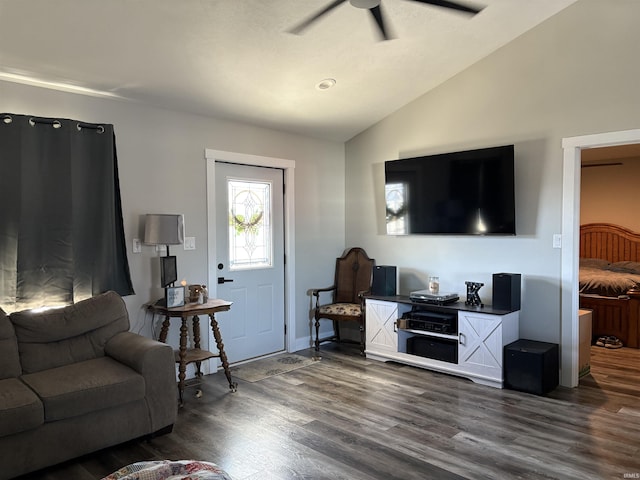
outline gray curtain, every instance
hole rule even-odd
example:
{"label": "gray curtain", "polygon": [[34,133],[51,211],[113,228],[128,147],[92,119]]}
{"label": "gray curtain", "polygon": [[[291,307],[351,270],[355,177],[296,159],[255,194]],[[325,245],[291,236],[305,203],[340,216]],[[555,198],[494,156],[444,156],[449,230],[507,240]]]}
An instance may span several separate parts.
{"label": "gray curtain", "polygon": [[0,307],[8,312],[38,307],[66,305],[109,290],[125,295],[133,294],[126,251],[118,176],[114,128],[107,124],[94,125],[67,119],[55,119],[0,113]]}

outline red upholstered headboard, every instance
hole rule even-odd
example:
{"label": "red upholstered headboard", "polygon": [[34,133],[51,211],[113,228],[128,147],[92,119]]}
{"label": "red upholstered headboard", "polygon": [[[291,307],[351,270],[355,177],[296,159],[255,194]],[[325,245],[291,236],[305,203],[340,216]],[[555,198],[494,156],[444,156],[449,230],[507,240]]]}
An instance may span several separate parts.
{"label": "red upholstered headboard", "polygon": [[599,258],[607,260],[611,262],[628,261],[640,262],[640,234],[634,232],[626,228],[612,224],[600,223],[585,224],[580,226],[580,258]]}

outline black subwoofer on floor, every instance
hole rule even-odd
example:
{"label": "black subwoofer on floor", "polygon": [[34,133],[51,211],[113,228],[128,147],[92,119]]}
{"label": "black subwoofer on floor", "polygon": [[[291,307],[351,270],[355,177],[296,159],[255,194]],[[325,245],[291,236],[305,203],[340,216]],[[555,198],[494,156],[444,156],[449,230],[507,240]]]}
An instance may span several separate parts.
{"label": "black subwoofer on floor", "polygon": [[504,388],[521,391],[538,395],[543,395],[551,391],[559,385],[559,351],[558,344],[521,339],[504,347]]}
{"label": "black subwoofer on floor", "polygon": [[385,266],[381,265],[379,266],[375,266],[373,273],[372,294],[376,296],[395,296],[397,291],[396,278],[396,266]]}
{"label": "black subwoofer on floor", "polygon": [[514,273],[497,273],[493,275],[493,284],[492,307],[495,309],[513,311],[518,311],[521,307],[521,275]]}

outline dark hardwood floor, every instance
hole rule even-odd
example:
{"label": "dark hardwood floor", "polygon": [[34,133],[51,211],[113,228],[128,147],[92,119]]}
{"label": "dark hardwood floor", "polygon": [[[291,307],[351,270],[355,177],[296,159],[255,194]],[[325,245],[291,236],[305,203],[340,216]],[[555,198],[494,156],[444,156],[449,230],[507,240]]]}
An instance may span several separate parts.
{"label": "dark hardwood floor", "polygon": [[[181,409],[173,433],[148,440],[135,441],[20,478],[27,480],[96,480],[126,464],[148,459],[197,459],[219,463],[235,480],[326,479],[372,480],[377,479],[611,479],[640,478],[640,350],[624,348],[615,351],[592,346],[592,373],[582,379],[577,389],[558,388],[545,397],[476,385],[468,380],[392,363],[382,363],[360,357],[353,346],[327,344],[322,347],[322,359],[310,366],[253,383],[238,380],[238,391],[231,394],[222,372],[205,378],[202,398],[195,398],[193,389],[185,391],[186,405]],[[312,356],[312,350],[297,353]]]}

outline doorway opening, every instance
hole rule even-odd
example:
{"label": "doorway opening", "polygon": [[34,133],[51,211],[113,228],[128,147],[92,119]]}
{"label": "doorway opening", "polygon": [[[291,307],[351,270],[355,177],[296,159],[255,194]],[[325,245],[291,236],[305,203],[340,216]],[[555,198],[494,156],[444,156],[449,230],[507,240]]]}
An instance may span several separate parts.
{"label": "doorway opening", "polygon": [[563,163],[562,247],[561,260],[561,385],[572,387],[579,385],[579,324],[578,269],[580,218],[580,191],[582,151],[586,149],[626,145],[640,143],[640,129],[564,138],[562,144],[564,152]]}
{"label": "doorway opening", "polygon": [[[287,352],[295,351],[295,341],[296,337],[295,322],[295,248],[294,234],[295,230],[294,205],[294,175],[295,161],[284,159],[207,149],[205,153],[207,177],[207,226],[208,236],[207,255],[208,281],[211,286],[210,295],[217,296],[217,284],[218,272],[216,263],[217,253],[217,244],[216,213],[215,208],[210,208],[211,205],[215,205],[216,191],[216,162],[279,169],[283,171],[286,190],[284,197],[284,253],[286,260],[284,266],[284,289],[285,301],[284,310],[286,334],[285,347]],[[209,345],[214,341],[210,334]],[[215,372],[215,367],[211,367],[211,371]]]}

